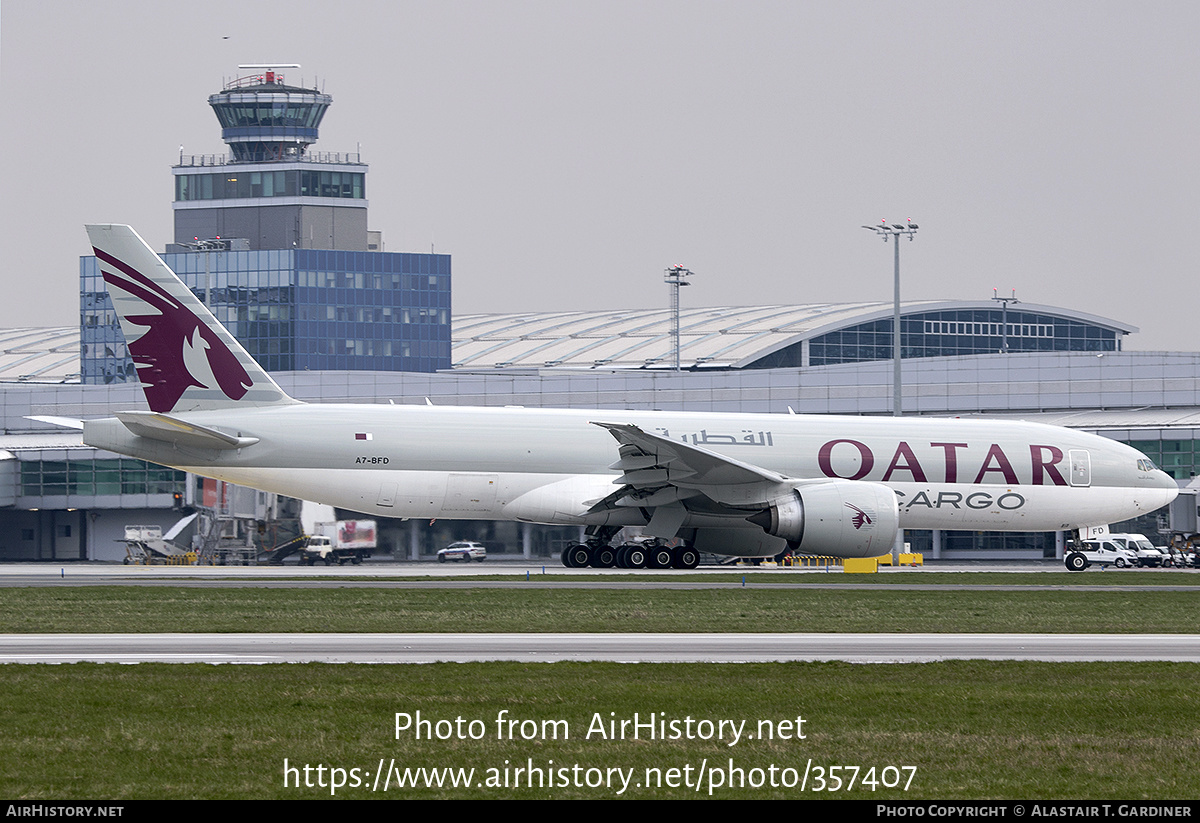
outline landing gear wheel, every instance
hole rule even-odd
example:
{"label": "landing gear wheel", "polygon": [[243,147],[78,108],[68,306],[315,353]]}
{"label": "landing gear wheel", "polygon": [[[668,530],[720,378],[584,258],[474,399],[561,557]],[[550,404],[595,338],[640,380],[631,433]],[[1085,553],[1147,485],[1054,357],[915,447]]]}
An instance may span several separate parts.
{"label": "landing gear wheel", "polygon": [[672,553],[672,567],[679,569],[693,569],[697,567],[699,563],[699,555],[697,551],[687,546],[675,547]]}
{"label": "landing gear wheel", "polygon": [[570,558],[569,567],[574,568],[584,568],[589,565],[591,558],[591,553],[586,545],[578,544],[569,548],[569,556]]}
{"label": "landing gear wheel", "polygon": [[615,554],[615,563],[616,567],[624,569],[629,568],[628,561],[628,553],[631,547],[627,544],[616,547]]}
{"label": "landing gear wheel", "polygon": [[670,548],[663,546],[656,546],[649,549],[648,556],[648,566],[655,569],[663,569],[670,568],[672,564],[672,553]]}
{"label": "landing gear wheel", "polygon": [[1086,558],[1081,554],[1076,552],[1068,555],[1065,562],[1068,570],[1073,571],[1082,571],[1087,567],[1088,563]]}
{"label": "landing gear wheel", "polygon": [[611,568],[616,566],[617,561],[616,550],[610,546],[600,546],[594,550],[593,557],[593,566],[597,568]]}
{"label": "landing gear wheel", "polygon": [[637,545],[633,545],[628,548],[626,556],[627,567],[634,569],[643,569],[647,567],[649,559],[648,552],[641,546]]}

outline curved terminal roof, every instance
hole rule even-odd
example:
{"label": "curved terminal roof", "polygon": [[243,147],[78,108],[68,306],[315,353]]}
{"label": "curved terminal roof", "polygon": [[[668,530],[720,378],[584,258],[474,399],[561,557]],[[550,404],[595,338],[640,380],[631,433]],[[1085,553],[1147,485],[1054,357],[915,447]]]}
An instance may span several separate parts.
{"label": "curved terminal roof", "polygon": [[[452,361],[454,369],[543,368],[602,369],[670,369],[674,365],[670,310],[663,308],[607,311],[465,315],[453,317]],[[738,369],[784,365],[777,354],[829,334],[884,320],[890,330],[892,303],[831,303],[781,306],[695,308],[680,311],[681,367],[685,369]],[[0,329],[0,381],[56,382],[79,381],[80,329],[76,327]],[[1073,310],[1022,303],[1009,308],[1010,326],[1016,314],[1035,314],[1101,330],[1117,340],[1138,328],[1121,322]],[[1000,311],[995,303],[987,301],[910,301],[902,303],[902,314],[907,317],[940,312],[970,313],[979,322]],[[884,337],[890,358],[890,331]],[[882,359],[870,354],[857,359]]]}
{"label": "curved terminal roof", "polygon": [[[673,367],[672,312],[663,308],[609,311],[501,314],[454,316],[452,360],[455,369],[536,368],[664,369]],[[686,309],[680,312],[681,367],[685,369],[715,369],[747,368],[771,354],[831,332],[881,320],[891,321],[893,303],[874,302]],[[1017,313],[1044,315],[1106,330],[1118,339],[1138,328],[1113,320],[1067,309],[1020,303],[1009,307],[1010,318]],[[932,312],[988,312],[974,319],[986,320],[999,315],[1000,307],[992,300],[975,301],[906,301],[901,304],[902,316],[923,315]]]}
{"label": "curved terminal roof", "polygon": [[80,373],[80,330],[78,326],[64,327],[49,327],[0,329],[0,381],[55,382],[78,382]]}

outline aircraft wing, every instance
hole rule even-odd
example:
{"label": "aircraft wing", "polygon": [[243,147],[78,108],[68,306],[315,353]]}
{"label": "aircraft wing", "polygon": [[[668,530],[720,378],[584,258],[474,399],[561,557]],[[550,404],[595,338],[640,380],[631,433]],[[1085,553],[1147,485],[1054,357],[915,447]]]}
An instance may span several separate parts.
{"label": "aircraft wing", "polygon": [[691,445],[646,432],[633,424],[594,423],[608,430],[621,445],[621,460],[609,468],[625,470],[632,484],[638,480],[638,472],[652,471],[665,472],[681,485],[696,488],[719,485],[771,482],[781,482],[788,478],[774,472],[722,455],[703,447]]}
{"label": "aircraft wing", "polygon": [[619,444],[620,459],[609,468],[624,472],[614,483],[618,489],[592,506],[592,512],[623,506],[634,506],[653,511],[645,533],[661,537],[673,537],[688,513],[683,501],[691,501],[691,508],[701,508],[715,513],[737,514],[739,509],[756,508],[779,492],[789,479],[775,472],[725,456],[703,447],[669,439],[660,435],[649,433],[634,425],[592,421],[610,432]]}

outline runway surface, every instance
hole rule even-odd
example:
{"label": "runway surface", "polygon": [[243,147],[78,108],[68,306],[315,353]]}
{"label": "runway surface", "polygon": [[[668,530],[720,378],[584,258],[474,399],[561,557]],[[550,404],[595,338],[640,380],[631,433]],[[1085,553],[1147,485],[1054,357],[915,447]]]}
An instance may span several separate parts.
{"label": "runway surface", "polygon": [[888,634],[286,634],[38,634],[0,636],[0,663],[144,662],[265,663],[327,662],[332,663],[416,663],[498,661],[547,662],[565,661],[658,662],[720,662],[845,661],[858,663],[921,662],[956,659],[1066,661],[1163,661],[1200,662],[1200,635]]}
{"label": "runway surface", "polygon": [[[252,588],[550,588],[639,589],[804,588],[839,588],[933,590],[981,588],[1018,591],[1044,589],[1158,591],[1187,590],[1200,592],[1200,569],[1159,569],[1141,570],[1156,575],[1153,583],[1122,584],[1122,578],[1134,571],[1096,568],[1072,575],[1067,586],[1060,582],[1007,584],[994,582],[919,583],[919,574],[937,572],[1018,574],[1066,572],[1060,561],[942,562],[922,568],[881,568],[878,574],[847,575],[838,568],[706,567],[685,571],[674,570],[568,569],[556,563],[524,561],[518,558],[489,559],[485,564],[398,563],[388,560],[341,567],[265,566],[128,566],[117,564],[87,563],[66,564],[20,563],[0,565],[0,587],[123,586],[163,586]],[[906,576],[904,582],[887,580],[898,573]]]}

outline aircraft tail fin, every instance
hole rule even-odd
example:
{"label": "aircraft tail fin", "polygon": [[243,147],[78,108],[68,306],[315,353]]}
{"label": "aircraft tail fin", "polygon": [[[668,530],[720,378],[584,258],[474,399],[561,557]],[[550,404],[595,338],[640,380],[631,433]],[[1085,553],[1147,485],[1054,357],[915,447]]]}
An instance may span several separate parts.
{"label": "aircraft tail fin", "polygon": [[127,225],[87,225],[87,231],[151,411],[162,413],[297,403],[286,394],[136,232]]}

